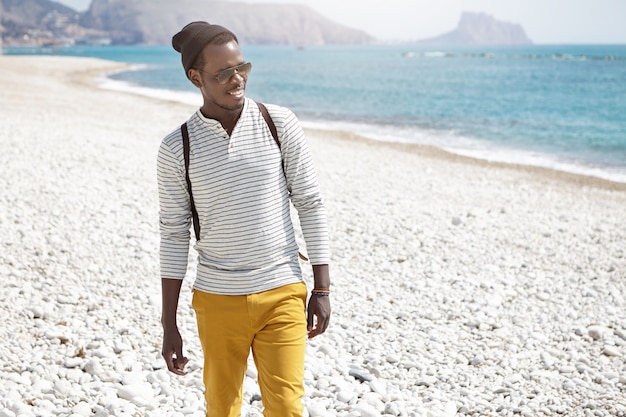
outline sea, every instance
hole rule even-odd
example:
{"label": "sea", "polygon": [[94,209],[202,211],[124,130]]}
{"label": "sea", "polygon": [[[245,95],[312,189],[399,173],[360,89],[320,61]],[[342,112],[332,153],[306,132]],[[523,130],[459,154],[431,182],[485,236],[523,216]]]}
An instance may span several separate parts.
{"label": "sea", "polygon": [[[491,161],[537,166],[626,183],[626,45],[537,45],[513,47],[431,47],[407,44],[390,45],[312,46],[241,45],[245,58],[253,64],[247,87],[247,96],[258,101],[286,106],[293,110],[305,127],[352,132],[375,140],[430,145],[454,153]],[[73,46],[53,48],[4,48],[3,54],[60,55],[94,57],[131,64],[128,70],[110,74],[101,80],[102,87],[200,105],[202,96],[185,77],[178,54],[167,46]]]}

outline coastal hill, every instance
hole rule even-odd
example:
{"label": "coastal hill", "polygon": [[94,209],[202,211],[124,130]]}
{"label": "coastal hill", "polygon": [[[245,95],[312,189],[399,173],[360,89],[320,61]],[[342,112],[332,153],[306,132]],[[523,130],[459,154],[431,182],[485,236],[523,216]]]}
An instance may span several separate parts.
{"label": "coastal hill", "polygon": [[74,37],[95,36],[100,35],[80,26],[80,14],[76,11],[59,3],[46,0],[0,0],[0,33],[2,37],[2,45],[6,46],[21,45],[44,45],[48,43],[64,42]]}
{"label": "coastal hill", "polygon": [[262,44],[320,45],[329,44],[359,44],[372,42],[374,39],[363,31],[352,29],[334,22],[306,6],[291,4],[250,4],[241,2],[194,0],[179,0],[175,2],[168,0],[93,0],[89,10],[85,13],[83,22],[86,26],[110,32],[125,42],[149,44],[169,44],[172,34],[193,20],[204,20],[224,26],[236,33],[242,43]]}
{"label": "coastal hill", "polygon": [[329,44],[360,44],[371,43],[376,40],[367,33],[338,24],[316,12],[307,6],[288,4],[249,4],[241,2],[194,0],[93,0],[88,10],[82,13],[50,0],[0,0],[0,28],[4,45],[69,45],[79,43],[166,45],[170,43],[172,35],[190,21],[203,20],[223,25],[236,33],[241,43],[254,44],[320,45]]}
{"label": "coastal hill", "polygon": [[442,46],[448,45],[452,46],[488,45],[525,45],[532,44],[521,25],[500,21],[487,14],[481,13],[464,12],[457,27],[453,30],[436,37],[422,40],[419,43],[424,44]]}

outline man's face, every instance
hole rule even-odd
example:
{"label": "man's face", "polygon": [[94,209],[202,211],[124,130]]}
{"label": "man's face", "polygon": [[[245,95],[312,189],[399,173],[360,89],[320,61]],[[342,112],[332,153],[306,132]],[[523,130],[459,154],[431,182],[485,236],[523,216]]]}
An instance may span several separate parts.
{"label": "man's face", "polygon": [[200,70],[192,70],[191,80],[201,91],[203,95],[205,103],[228,111],[239,110],[243,109],[245,88],[247,80],[247,75],[235,70],[225,81],[223,79],[217,80],[223,71],[240,65],[245,63],[242,52],[237,42],[231,41],[227,43],[219,45],[209,44],[205,46],[201,53],[205,63]]}

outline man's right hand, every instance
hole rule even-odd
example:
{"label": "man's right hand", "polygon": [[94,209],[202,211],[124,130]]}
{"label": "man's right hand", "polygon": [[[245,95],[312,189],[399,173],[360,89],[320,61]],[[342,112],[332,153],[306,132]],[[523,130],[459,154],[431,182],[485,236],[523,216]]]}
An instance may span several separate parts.
{"label": "man's right hand", "polygon": [[181,335],[177,328],[172,330],[164,330],[163,341],[162,355],[167,365],[168,370],[178,375],[185,375],[184,368],[188,361],[187,357],[183,357],[183,343]]}

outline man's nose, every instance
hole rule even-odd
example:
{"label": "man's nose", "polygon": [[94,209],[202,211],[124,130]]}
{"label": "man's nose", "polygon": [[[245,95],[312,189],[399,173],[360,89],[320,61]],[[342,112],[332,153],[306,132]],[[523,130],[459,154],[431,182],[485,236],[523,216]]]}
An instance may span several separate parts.
{"label": "man's nose", "polygon": [[243,81],[245,81],[245,77],[238,71],[237,71],[230,77],[229,82],[233,83],[231,82],[236,81],[234,82],[239,83]]}

